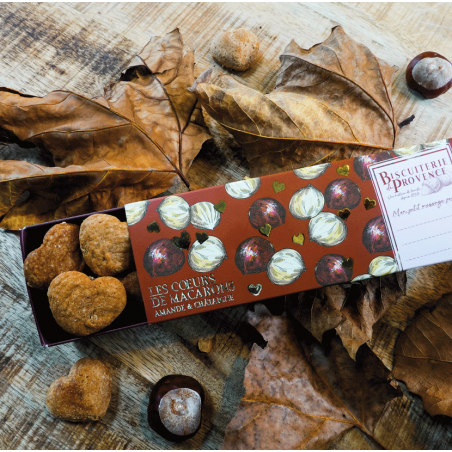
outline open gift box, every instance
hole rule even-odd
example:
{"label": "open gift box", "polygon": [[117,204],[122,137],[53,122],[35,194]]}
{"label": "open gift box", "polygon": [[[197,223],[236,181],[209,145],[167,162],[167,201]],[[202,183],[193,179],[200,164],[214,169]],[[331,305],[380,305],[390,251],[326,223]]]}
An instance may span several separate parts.
{"label": "open gift box", "polygon": [[[128,328],[321,287],[346,282],[362,283],[366,279],[416,267],[452,260],[452,253],[449,238],[452,233],[449,220],[452,215],[452,148],[447,139],[437,142],[334,162],[161,198],[138,202],[104,212],[128,222],[130,236],[143,302],[129,300],[126,308],[115,321],[97,335]],[[28,288],[30,299],[42,345],[55,345],[78,339],[62,330],[53,319],[45,290]],[[23,257],[41,245],[44,235],[51,226],[62,221],[79,224],[92,213],[25,228],[20,233]]]}
{"label": "open gift box", "polygon": [[[75,336],[63,330],[56,322],[50,309],[46,290],[32,288],[27,285],[29,299],[42,346],[53,346],[81,339],[81,337]],[[87,214],[49,222],[26,227],[20,231],[20,241],[23,261],[29,253],[41,246],[44,236],[50,228],[56,224],[64,222],[72,223],[80,226],[84,219],[93,214]],[[90,336],[95,336],[147,324],[146,315],[143,303],[136,299],[130,298],[123,312],[108,326],[102,330]],[[116,217],[121,221],[126,221],[125,209],[122,207],[96,213],[107,213]],[[85,270],[85,273],[92,274]]]}

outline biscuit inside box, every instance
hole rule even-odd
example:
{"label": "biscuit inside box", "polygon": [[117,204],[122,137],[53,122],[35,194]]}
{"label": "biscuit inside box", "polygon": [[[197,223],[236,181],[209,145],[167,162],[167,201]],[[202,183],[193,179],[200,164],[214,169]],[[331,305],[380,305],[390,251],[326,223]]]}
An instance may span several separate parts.
{"label": "biscuit inside box", "polygon": [[[46,290],[32,288],[27,285],[28,294],[33,313],[42,345],[47,346],[53,346],[77,340],[88,336],[75,336],[63,330],[56,322],[50,309]],[[45,235],[50,228],[56,224],[65,222],[75,224],[80,226],[84,219],[95,213],[105,213],[116,217],[122,222],[126,221],[126,217],[124,208],[118,208],[99,212],[77,216],[66,219],[58,220],[27,227],[20,231],[20,236],[22,255],[24,261],[29,253],[41,246]],[[141,301],[128,296],[127,305],[123,311],[109,326],[98,332],[89,336],[90,337],[96,336],[138,326],[148,324],[146,317],[145,308]],[[90,276],[96,276],[90,270],[86,266],[84,272]],[[125,276],[128,272],[124,274],[116,275],[118,277]]]}

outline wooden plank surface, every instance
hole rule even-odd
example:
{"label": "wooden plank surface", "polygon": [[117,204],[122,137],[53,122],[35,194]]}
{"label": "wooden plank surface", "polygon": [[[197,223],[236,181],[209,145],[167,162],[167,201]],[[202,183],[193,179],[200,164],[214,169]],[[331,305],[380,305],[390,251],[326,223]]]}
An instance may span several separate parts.
{"label": "wooden plank surface", "polygon": [[[0,418],[2,425],[0,448],[125,448],[154,449],[177,448],[212,449],[221,447],[225,427],[234,415],[243,391],[242,384],[252,333],[245,321],[246,306],[238,307],[113,334],[52,348],[41,348],[27,299],[17,234],[0,230]],[[100,95],[106,82],[116,77],[134,54],[154,35],[162,35],[179,26],[186,44],[195,46],[196,75],[210,66],[224,72],[209,54],[209,43],[217,31],[245,27],[252,30],[261,40],[259,61],[245,74],[234,74],[242,83],[268,93],[273,87],[279,63],[278,56],[292,38],[305,49],[326,38],[333,26],[341,24],[350,36],[369,47],[377,56],[400,68],[394,78],[393,97],[397,119],[401,120],[413,114],[417,117],[410,126],[403,128],[395,143],[398,147],[452,137],[452,92],[427,102],[406,88],[403,72],[409,60],[422,51],[431,50],[452,58],[452,30],[447,19],[452,11],[452,3],[303,3],[189,3],[81,3],[57,4],[1,3],[0,8],[0,85],[37,95],[56,89],[70,89],[88,96]],[[84,356],[102,357],[112,369],[114,385],[112,402],[107,414],[100,422],[89,424],[72,424],[54,420],[45,409],[45,393],[51,381],[67,373],[74,361]],[[147,400],[152,386],[163,376],[170,373],[183,373],[197,378],[206,388],[208,405],[201,432],[180,447],[165,441],[148,428],[146,421]],[[387,408],[377,430],[381,443],[388,448],[452,448],[452,431],[449,420],[431,418],[424,413],[421,400],[408,394]],[[242,178],[248,174],[248,166],[239,152],[226,154],[207,148],[200,153],[189,173],[189,178],[196,186],[211,186]],[[392,350],[399,327],[404,327],[413,312],[413,302],[403,300],[380,324],[372,346],[389,368],[392,361]],[[8,145],[0,151],[0,159],[26,159],[48,163],[48,157]],[[369,447],[368,443],[354,431],[334,443],[331,448]],[[205,355],[197,349],[197,340],[213,336],[215,340],[213,350]]]}

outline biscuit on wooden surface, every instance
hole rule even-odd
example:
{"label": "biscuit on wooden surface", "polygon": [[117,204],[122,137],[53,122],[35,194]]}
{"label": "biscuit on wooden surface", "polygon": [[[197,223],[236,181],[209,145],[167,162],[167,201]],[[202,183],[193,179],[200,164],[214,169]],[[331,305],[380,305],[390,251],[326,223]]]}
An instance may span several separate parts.
{"label": "biscuit on wooden surface", "polygon": [[74,422],[85,422],[96,421],[103,417],[106,413],[110,402],[112,381],[110,370],[105,364],[98,360],[89,358],[82,358],[73,365],[68,376],[63,376],[54,381],[50,386],[47,392],[46,401],[49,412],[56,418]]}

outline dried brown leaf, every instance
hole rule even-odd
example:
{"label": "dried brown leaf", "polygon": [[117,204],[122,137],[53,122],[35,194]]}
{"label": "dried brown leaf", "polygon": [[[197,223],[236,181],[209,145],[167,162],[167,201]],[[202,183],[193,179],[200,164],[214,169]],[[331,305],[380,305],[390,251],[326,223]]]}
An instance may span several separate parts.
{"label": "dried brown leaf", "polygon": [[338,285],[300,293],[297,302],[289,304],[288,308],[290,313],[301,322],[306,329],[321,343],[323,333],[329,330],[335,328],[350,356],[354,359],[360,346],[371,341],[373,333],[373,327],[384,315],[402,296],[405,292],[406,284],[406,274],[402,272],[378,278],[374,278],[355,284],[342,286]]}
{"label": "dried brown leaf", "polygon": [[320,342],[322,342],[323,333],[327,331],[338,327],[341,323],[345,321],[345,318],[341,311],[342,306],[347,296],[347,290],[340,285],[337,285],[299,293],[297,300],[293,299],[289,304],[287,308],[289,313],[299,320],[302,325]]}
{"label": "dried brown leaf", "polygon": [[[308,340],[309,333],[298,339],[292,322],[285,316],[275,317],[262,305],[256,305],[255,312],[250,314],[250,321],[268,342],[265,349],[253,344],[251,357],[246,369],[244,383],[246,393],[241,402],[237,414],[227,427],[223,449],[322,449],[344,432],[355,427],[371,437],[386,404],[400,393],[387,381],[389,373],[374,354],[367,347],[360,350],[356,362],[351,359],[336,335],[324,349],[318,342]],[[302,328],[298,323],[296,329],[299,333]]]}
{"label": "dried brown leaf", "polygon": [[369,49],[353,40],[338,25],[324,42],[304,51],[292,40],[281,56],[281,67],[277,76],[276,88],[269,94],[264,95],[239,83],[230,76],[221,77],[223,88],[210,82],[211,71],[203,73],[192,88],[208,114],[230,133],[243,148],[250,164],[252,176],[263,175],[310,165],[315,163],[348,158],[352,155],[372,153],[379,149],[392,149],[398,129],[391,100],[391,79],[395,69],[373,55]]}
{"label": "dried brown leaf", "polygon": [[431,311],[427,309],[422,310],[416,320],[402,332],[396,344],[393,374],[395,378],[404,381],[410,391],[422,397],[426,411],[431,415],[443,415],[452,416],[452,383],[451,379],[452,369],[452,295],[445,295],[438,303],[435,309]]}
{"label": "dried brown leaf", "polygon": [[232,135],[228,132],[215,120],[203,109],[203,116],[206,126],[207,126],[217,148],[224,153],[228,153],[232,149],[240,147]]}
{"label": "dried brown leaf", "polygon": [[25,147],[34,145],[53,154],[55,167],[45,167],[21,161],[0,161],[0,217],[4,216],[0,224],[2,228],[15,229],[31,224],[118,206],[155,196],[171,187],[176,181],[185,180],[185,175],[208,135],[201,125],[202,117],[196,98],[187,88],[193,84],[194,53],[185,49],[178,29],[162,37],[154,37],[123,73],[120,81],[105,87],[105,97],[91,99],[66,91],[54,91],[42,98],[30,96],[4,88],[0,90],[0,133],[2,143],[17,142]]}
{"label": "dried brown leaf", "polygon": [[427,304],[434,304],[444,295],[452,292],[452,262],[445,262],[439,264],[416,268],[406,272],[408,277],[407,286],[407,293],[401,298],[399,302],[390,309],[385,317],[385,322],[403,331],[411,322],[416,312]]}

